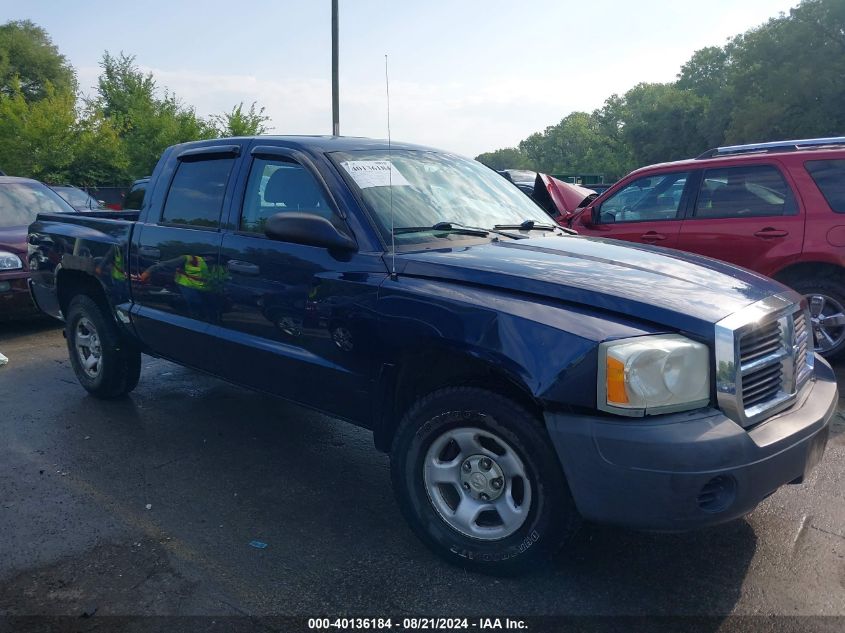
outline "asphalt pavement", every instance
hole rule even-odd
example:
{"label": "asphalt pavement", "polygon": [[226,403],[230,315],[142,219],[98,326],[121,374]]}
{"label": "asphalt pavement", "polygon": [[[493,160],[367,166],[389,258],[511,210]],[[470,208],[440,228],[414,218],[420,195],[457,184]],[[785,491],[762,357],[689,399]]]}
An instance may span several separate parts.
{"label": "asphalt pavement", "polygon": [[[0,351],[10,359],[0,370],[0,615],[59,615],[100,618],[111,615],[253,616],[552,615],[711,616],[754,615],[811,616],[845,616],[845,420],[837,413],[825,458],[806,484],[783,487],[746,518],[719,527],[686,534],[647,534],[586,524],[550,567],[519,578],[497,579],[468,573],[442,562],[417,541],[402,519],[391,492],[387,457],[373,448],[370,434],[345,423],[159,360],[145,357],[140,385],[129,398],[105,403],[88,396],[74,379],[62,333],[52,321],[0,325]],[[822,620],[832,628],[844,620]],[[845,365],[837,371],[845,381]]]}

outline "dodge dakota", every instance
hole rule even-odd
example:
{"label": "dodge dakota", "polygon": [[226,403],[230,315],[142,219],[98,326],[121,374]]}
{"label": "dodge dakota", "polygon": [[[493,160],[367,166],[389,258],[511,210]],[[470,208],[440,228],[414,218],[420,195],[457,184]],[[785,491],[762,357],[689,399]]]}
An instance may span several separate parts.
{"label": "dodge dakota", "polygon": [[740,518],[784,484],[800,483],[823,456],[838,390],[829,364],[813,353],[807,304],[801,295],[764,276],[704,257],[650,246],[579,236],[551,223],[545,212],[500,175],[467,158],[414,145],[355,138],[269,136],[192,142],[168,148],[154,170],[139,211],[39,214],[28,235],[32,295],[42,311],[64,320],[69,357],[80,384],[96,398],[123,397],[138,384],[143,352],[317,409],[372,430],[376,447],[390,454],[393,487],[402,512],[419,538],[448,560],[485,573],[513,573],[545,560],[571,536],[580,518],[657,531],[687,530]]}

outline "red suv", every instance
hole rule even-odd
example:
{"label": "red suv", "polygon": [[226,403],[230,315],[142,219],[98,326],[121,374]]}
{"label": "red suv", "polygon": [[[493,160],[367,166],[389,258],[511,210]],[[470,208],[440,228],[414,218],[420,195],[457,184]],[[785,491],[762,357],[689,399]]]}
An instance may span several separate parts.
{"label": "red suv", "polygon": [[680,249],[727,261],[775,278],[808,296],[817,351],[830,358],[845,353],[845,146],[845,138],[829,138],[724,147],[711,150],[694,159],[648,166],[632,172],[579,212],[559,221],[586,235],[613,238]]}

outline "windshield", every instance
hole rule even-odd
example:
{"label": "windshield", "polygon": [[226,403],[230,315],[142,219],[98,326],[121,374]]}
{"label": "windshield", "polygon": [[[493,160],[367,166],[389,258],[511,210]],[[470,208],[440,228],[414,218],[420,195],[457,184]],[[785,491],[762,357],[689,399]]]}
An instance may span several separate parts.
{"label": "windshield", "polygon": [[98,205],[96,201],[88,194],[84,191],[73,187],[52,187],[62,198],[75,207],[83,207],[96,208]]}
{"label": "windshield", "polygon": [[11,183],[0,183],[0,227],[27,226],[34,221],[38,213],[58,213],[75,211],[59,195],[41,183],[25,182],[13,182]]}
{"label": "windshield", "polygon": [[[478,162],[448,154],[421,150],[395,150],[388,154],[388,150],[364,150],[332,153],[351,185],[358,190],[386,243],[391,241],[391,226],[396,228],[396,244],[418,243],[444,237],[443,232],[404,232],[400,230],[416,227],[432,227],[440,222],[489,229],[497,225],[519,225],[528,220],[548,225],[551,219],[544,211],[507,180]],[[460,235],[450,234],[448,239],[461,239]],[[391,218],[391,188],[392,183],[392,202],[393,218]]]}

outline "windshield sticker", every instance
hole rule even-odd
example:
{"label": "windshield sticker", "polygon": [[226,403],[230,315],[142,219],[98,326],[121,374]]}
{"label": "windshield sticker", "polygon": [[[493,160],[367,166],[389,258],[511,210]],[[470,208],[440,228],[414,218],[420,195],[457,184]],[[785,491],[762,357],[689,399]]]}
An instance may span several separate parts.
{"label": "windshield sticker", "polygon": [[410,186],[410,184],[396,167],[386,160],[379,161],[347,161],[340,163],[343,167],[352,177],[359,188],[363,189],[372,187],[401,186]]}

